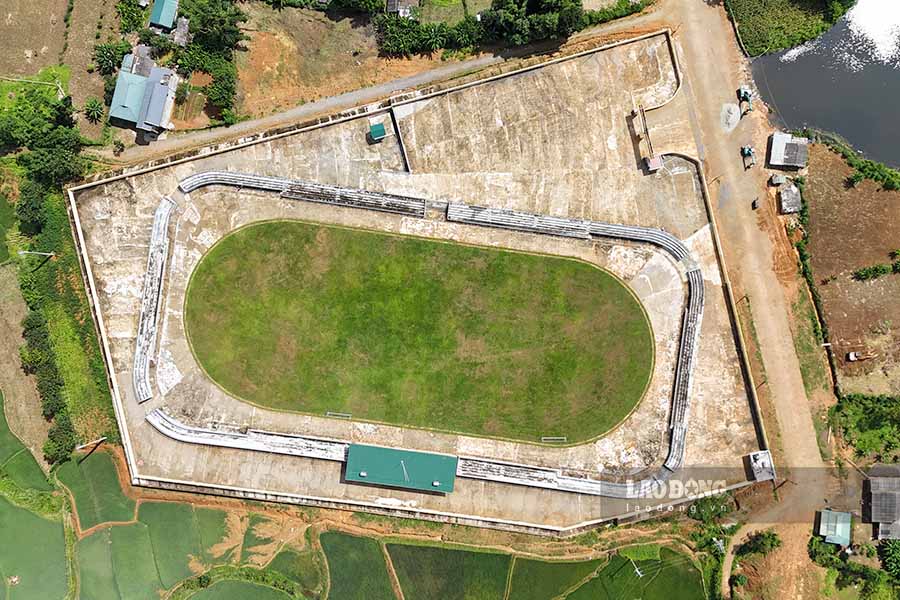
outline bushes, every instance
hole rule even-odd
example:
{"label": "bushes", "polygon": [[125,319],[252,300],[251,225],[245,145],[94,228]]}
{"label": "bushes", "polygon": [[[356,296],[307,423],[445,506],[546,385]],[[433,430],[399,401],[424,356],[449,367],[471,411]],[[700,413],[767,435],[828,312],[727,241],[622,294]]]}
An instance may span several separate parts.
{"label": "bushes", "polygon": [[799,45],[820,35],[829,29],[856,0],[725,0],[725,4],[730,16],[736,23],[746,50],[750,55],[755,56]]}
{"label": "bushes", "polygon": [[736,549],[736,555],[744,557],[757,554],[766,555],[777,548],[781,547],[782,543],[777,533],[772,530],[765,531],[756,533],[750,536],[747,541],[739,545]]}
{"label": "bushes", "polygon": [[493,0],[491,8],[482,12],[481,22],[470,14],[452,27],[443,23],[433,24],[422,24],[415,20],[384,14],[376,16],[374,21],[381,51],[385,54],[403,56],[432,52],[438,49],[460,50],[473,48],[485,41],[493,41],[512,46],[550,39],[563,38],[588,26],[597,25],[643,10],[653,0],[619,0],[611,7],[594,11],[584,11],[580,0]]}
{"label": "bushes", "polygon": [[861,394],[849,394],[841,396],[836,406],[830,410],[831,423],[840,430],[849,443],[853,445],[859,455],[879,457],[892,461],[900,450],[900,398],[884,395],[872,396]]}
{"label": "bushes", "polygon": [[120,40],[95,45],[93,53],[93,60],[100,74],[104,76],[113,75],[119,68],[125,55],[131,53],[131,46],[126,40]]}
{"label": "bushes", "polygon": [[146,17],[146,13],[138,4],[137,0],[120,0],[116,5],[116,10],[119,16],[120,22],[120,29],[123,34],[126,34],[137,31],[143,26]]}
{"label": "bushes", "polygon": [[852,273],[853,278],[858,281],[865,281],[878,278],[884,275],[892,273],[892,265],[888,264],[877,264],[871,266],[858,269]]}

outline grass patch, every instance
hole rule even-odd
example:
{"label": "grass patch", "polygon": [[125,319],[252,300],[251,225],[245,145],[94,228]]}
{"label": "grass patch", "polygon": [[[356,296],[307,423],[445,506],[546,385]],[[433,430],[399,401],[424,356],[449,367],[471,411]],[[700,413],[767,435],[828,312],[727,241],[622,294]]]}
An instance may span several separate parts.
{"label": "grass patch", "polygon": [[423,0],[419,7],[419,18],[421,22],[428,23],[435,23],[444,22],[451,26],[463,20],[466,14],[465,7],[463,0]]}
{"label": "grass patch", "polygon": [[159,600],[159,592],[163,587],[160,580],[155,561],[151,559],[153,552],[148,529],[143,523],[136,523],[131,525],[110,527],[113,571],[121,598],[129,600]]}
{"label": "grass patch", "polygon": [[650,560],[654,560],[659,561],[661,548],[658,544],[644,544],[643,545],[631,546],[620,549],[619,554],[624,557],[635,561]]}
{"label": "grass patch", "polygon": [[111,456],[104,452],[96,452],[80,462],[74,460],[63,464],[57,471],[57,477],[71,492],[75,502],[75,507],[82,530],[88,529],[102,523],[130,521],[134,519],[135,502],[123,494]]}
{"label": "grass patch", "polygon": [[269,408],[320,414],[330,411],[349,413],[360,419],[534,441],[545,435],[565,435],[570,443],[593,438],[619,423],[642,397],[653,367],[653,343],[648,321],[638,301],[623,284],[607,272],[575,260],[532,255],[295,222],[271,222],[246,227],[222,239],[198,264],[188,288],[185,320],[194,350],[205,370],[230,393]]}
{"label": "grass patch", "polygon": [[620,600],[624,598],[631,600],[704,600],[706,596],[700,573],[688,557],[663,547],[660,551],[660,560],[650,560],[634,561],[644,576],[637,577],[632,561],[620,555],[613,556],[596,578],[592,579],[566,598],[569,600]]}
{"label": "grass patch", "polygon": [[518,600],[545,600],[557,597],[572,589],[580,582],[596,570],[604,562],[600,560],[577,562],[549,562],[537,560],[517,558],[514,566],[509,597]]}
{"label": "grass patch", "polygon": [[98,387],[77,331],[64,306],[58,303],[53,303],[44,308],[51,343],[56,360],[57,367],[64,383],[64,397],[71,417],[76,424],[91,417],[94,408],[106,401],[104,395]]}
{"label": "grass patch", "polygon": [[821,346],[821,331],[814,308],[805,291],[801,289],[798,295],[798,299],[792,305],[792,312],[795,329],[793,338],[795,348],[800,364],[801,373],[807,398],[819,390],[828,390],[831,382],[827,368],[823,360],[823,350]]}
{"label": "grass patch", "polygon": [[0,469],[4,473],[17,485],[24,489],[30,489],[45,492],[50,492],[55,489],[50,483],[34,457],[25,447],[23,449],[5,462]]}
{"label": "grass patch", "polygon": [[272,538],[263,536],[258,533],[261,526],[270,522],[268,518],[259,514],[252,513],[249,517],[249,521],[244,536],[242,546],[242,561],[247,562],[251,554],[253,554],[255,548],[267,546],[273,542]]}
{"label": "grass patch", "polygon": [[266,586],[248,582],[235,580],[223,580],[190,596],[191,600],[245,600],[249,599],[258,600],[286,600],[292,598],[283,592]]}
{"label": "grass patch", "polygon": [[139,520],[147,526],[160,581],[166,589],[174,587],[179,582],[192,576],[193,573],[188,566],[191,556],[200,556],[201,550],[199,533],[194,522],[193,507],[189,504],[162,502],[160,503],[142,503],[139,509]]}
{"label": "grass patch", "polygon": [[[831,8],[832,2],[824,0],[726,0],[725,4],[736,23],[743,43],[748,53],[753,56],[769,53],[799,45],[817,37],[829,29],[843,13],[843,9],[835,12]],[[852,4],[852,0],[842,0],[837,4]]]}
{"label": "grass patch", "polygon": [[79,575],[80,596],[85,599],[96,600],[120,600],[112,563],[110,529],[103,529],[75,543]]}
{"label": "grass patch", "polygon": [[381,546],[376,540],[332,532],[325,532],[319,537],[326,556],[331,584],[328,598],[344,600],[394,600],[394,594],[388,576]]}
{"label": "grass patch", "polygon": [[324,578],[318,552],[312,549],[300,552],[292,550],[285,550],[278,553],[267,568],[278,572],[301,586],[305,594],[309,596],[317,596],[322,586]]}
{"label": "grass patch", "polygon": [[10,109],[15,106],[17,96],[25,92],[35,93],[43,95],[49,100],[53,100],[57,98],[58,89],[54,83],[58,80],[66,91],[70,77],[70,67],[57,65],[44,68],[36,75],[23,76],[19,78],[53,84],[54,85],[38,85],[29,83],[0,80],[0,111]]}
{"label": "grass patch", "polygon": [[436,598],[451,600],[491,600],[504,597],[511,560],[510,555],[453,550],[436,547],[390,544],[387,547],[406,600],[425,600]]}
{"label": "grass patch", "polygon": [[0,264],[6,262],[10,256],[6,242],[6,234],[8,230],[12,228],[15,222],[15,211],[14,206],[10,204],[6,196],[0,193]]}
{"label": "grass patch", "polygon": [[[62,523],[50,521],[12,504],[0,495],[0,531],[2,535],[0,546],[0,576],[6,589],[5,596],[8,600],[19,600],[63,598],[68,591],[64,532]],[[18,576],[18,584],[8,585],[7,578]]]}

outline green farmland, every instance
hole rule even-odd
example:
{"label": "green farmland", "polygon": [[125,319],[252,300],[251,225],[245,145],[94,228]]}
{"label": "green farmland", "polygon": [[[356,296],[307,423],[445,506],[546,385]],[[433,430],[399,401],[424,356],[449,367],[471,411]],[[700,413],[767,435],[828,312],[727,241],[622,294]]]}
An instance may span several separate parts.
{"label": "green farmland", "polygon": [[57,472],[57,477],[71,492],[78,510],[79,521],[82,531],[106,522],[126,522],[134,520],[135,503],[122,492],[115,467],[110,456],[104,452],[96,452],[81,461],[69,461],[62,465]]}
{"label": "green farmland", "polygon": [[0,474],[7,476],[19,487],[23,489],[34,489],[40,491],[49,491],[53,489],[34,457],[22,443],[9,429],[4,410],[4,397],[0,391]]}
{"label": "green farmland", "polygon": [[511,560],[510,555],[481,553],[408,545],[390,544],[388,549],[406,600],[426,600],[432,598],[440,598],[448,600],[490,600],[504,596]]}
{"label": "green farmland", "polygon": [[0,562],[0,575],[7,600],[55,599],[65,596],[67,589],[66,559],[63,526],[60,521],[51,521],[10,503],[0,496]]}
{"label": "green farmland", "polygon": [[248,226],[224,238],[201,260],[192,277],[185,302],[186,325],[197,359],[211,377],[230,393],[261,406],[317,414],[341,411],[359,419],[533,441],[545,436],[566,436],[569,442],[584,441],[606,432],[626,417],[643,395],[653,366],[653,340],[647,319],[638,301],[617,278],[584,262],[294,222],[272,222]]}
{"label": "green farmland", "polygon": [[331,585],[329,596],[332,600],[394,600],[395,598],[388,576],[385,560],[381,544],[374,539],[329,532],[321,534],[320,541],[327,558]]}
{"label": "green farmland", "polygon": [[566,592],[577,588],[582,581],[593,573],[604,562],[600,560],[587,561],[574,563],[570,562],[549,562],[526,559],[516,559],[510,590],[510,597],[519,600],[546,600],[560,596]]}
{"label": "green farmland", "polygon": [[248,582],[232,580],[225,580],[216,583],[209,587],[190,596],[190,600],[289,600],[290,596],[282,592],[269,587]]}

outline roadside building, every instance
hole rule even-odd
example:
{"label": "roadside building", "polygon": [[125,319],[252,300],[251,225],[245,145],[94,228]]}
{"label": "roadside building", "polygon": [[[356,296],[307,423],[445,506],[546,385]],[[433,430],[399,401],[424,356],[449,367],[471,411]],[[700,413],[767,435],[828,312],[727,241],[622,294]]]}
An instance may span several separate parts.
{"label": "roadside building", "polygon": [[171,119],[179,77],[172,69],[158,67],[149,54],[149,50],[144,46],[138,46],[132,53],[125,56],[118,74],[110,109],[110,117],[113,124],[134,129],[143,134],[146,141],[157,139],[159,135],[174,128]]}
{"label": "roadside building", "polygon": [[875,528],[875,538],[880,539],[900,539],[900,465],[891,465],[879,464],[872,467],[868,473],[868,480],[864,483],[867,490],[871,517],[870,519]]}
{"label": "roadside building", "polygon": [[155,0],[152,8],[149,22],[150,28],[168,32],[174,28],[179,4],[178,0]]}
{"label": "roadside building", "polygon": [[413,9],[419,6],[419,0],[386,0],[386,12],[390,14],[396,14],[401,17],[409,18],[413,18]]}
{"label": "roadside building", "polygon": [[781,187],[778,192],[779,198],[779,206],[781,214],[794,214],[800,212],[802,205],[801,194],[798,187],[792,183]]}
{"label": "roadside building", "polygon": [[819,520],[818,535],[824,537],[824,542],[844,547],[849,547],[851,542],[851,527],[852,517],[850,513],[846,512],[834,511],[826,509],[819,512]]}
{"label": "roadside building", "polygon": [[771,166],[794,169],[798,169],[806,167],[808,162],[808,147],[809,141],[807,138],[797,137],[787,133],[777,132],[771,136],[770,145],[769,163]]}

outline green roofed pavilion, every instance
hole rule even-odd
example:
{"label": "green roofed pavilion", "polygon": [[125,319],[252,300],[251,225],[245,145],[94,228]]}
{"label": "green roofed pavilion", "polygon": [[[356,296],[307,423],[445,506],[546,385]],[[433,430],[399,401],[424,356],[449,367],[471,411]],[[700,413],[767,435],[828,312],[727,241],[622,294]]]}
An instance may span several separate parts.
{"label": "green roofed pavilion", "polygon": [[169,30],[173,28],[178,9],[178,0],[155,0],[152,9],[150,19],[150,25]]}
{"label": "green roofed pavilion", "polygon": [[825,537],[825,542],[838,545],[844,547],[849,546],[851,542],[851,514],[847,512],[842,512],[827,510],[820,511],[819,535]]}
{"label": "green roofed pavilion", "polygon": [[345,476],[347,481],[429,492],[449,493],[453,491],[458,460],[457,456],[394,449],[369,445],[351,444],[348,451]]}

